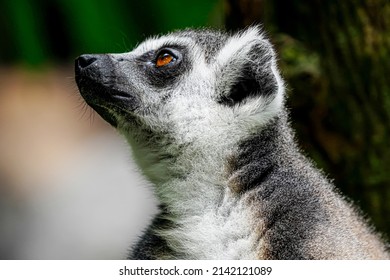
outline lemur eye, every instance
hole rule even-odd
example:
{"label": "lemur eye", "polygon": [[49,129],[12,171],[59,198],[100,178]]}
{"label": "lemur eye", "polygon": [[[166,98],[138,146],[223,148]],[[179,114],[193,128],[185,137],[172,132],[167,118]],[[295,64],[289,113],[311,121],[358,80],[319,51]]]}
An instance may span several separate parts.
{"label": "lemur eye", "polygon": [[164,50],[158,56],[155,63],[156,67],[162,67],[167,65],[170,63],[175,61],[176,59],[176,58],[173,54],[168,51]]}

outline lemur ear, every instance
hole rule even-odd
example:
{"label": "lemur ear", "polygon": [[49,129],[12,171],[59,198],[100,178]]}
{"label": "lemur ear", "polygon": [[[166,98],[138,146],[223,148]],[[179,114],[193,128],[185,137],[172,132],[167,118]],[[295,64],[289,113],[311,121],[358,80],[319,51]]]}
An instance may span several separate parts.
{"label": "lemur ear", "polygon": [[229,106],[233,106],[241,102],[247,98],[256,96],[271,97],[278,92],[278,83],[279,75],[276,68],[273,48],[267,39],[265,39],[258,27],[250,27],[243,32],[233,35],[222,48],[216,57],[218,81],[218,92],[222,94],[218,98],[218,102]]}

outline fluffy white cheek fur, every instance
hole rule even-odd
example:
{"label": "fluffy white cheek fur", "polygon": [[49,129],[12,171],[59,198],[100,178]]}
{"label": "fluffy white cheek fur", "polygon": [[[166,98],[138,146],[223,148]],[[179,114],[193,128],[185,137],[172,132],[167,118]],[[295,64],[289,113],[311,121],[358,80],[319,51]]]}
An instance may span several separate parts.
{"label": "fluffy white cheek fur", "polygon": [[[257,96],[248,98],[251,99],[231,107],[217,103],[218,97],[214,96],[214,85],[206,82],[196,84],[191,87],[192,92],[196,91],[196,94],[178,94],[170,101],[170,106],[167,110],[170,117],[169,123],[174,125],[173,132],[178,143],[185,144],[190,144],[202,151],[208,153],[220,149],[224,150],[228,147],[232,147],[255,132],[259,131],[262,127],[278,114],[283,104],[283,94],[282,90],[273,96],[269,97]],[[190,78],[199,81],[201,77]],[[281,78],[277,83],[282,83]]]}

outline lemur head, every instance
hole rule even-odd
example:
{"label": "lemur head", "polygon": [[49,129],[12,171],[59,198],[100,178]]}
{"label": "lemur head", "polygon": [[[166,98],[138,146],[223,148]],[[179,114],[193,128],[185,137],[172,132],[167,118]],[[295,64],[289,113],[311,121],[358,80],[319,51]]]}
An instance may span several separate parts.
{"label": "lemur head", "polygon": [[283,83],[278,72],[272,47],[258,27],[251,27],[234,35],[210,30],[185,30],[146,40],[131,52],[119,54],[83,55],[76,60],[75,68],[77,84],[84,99],[93,108],[107,121],[125,135],[133,145],[149,146],[153,150],[158,150],[163,145],[168,154],[180,153],[182,147],[190,147],[195,154],[197,149],[213,151],[216,145],[222,146],[236,142],[260,130],[262,126],[277,115],[283,105]]}

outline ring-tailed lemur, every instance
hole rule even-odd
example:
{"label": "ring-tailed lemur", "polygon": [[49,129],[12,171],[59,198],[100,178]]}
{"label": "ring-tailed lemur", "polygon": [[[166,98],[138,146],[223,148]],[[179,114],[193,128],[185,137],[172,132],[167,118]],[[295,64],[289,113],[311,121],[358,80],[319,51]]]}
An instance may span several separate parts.
{"label": "ring-tailed lemur", "polygon": [[234,35],[210,30],[185,30],[146,40],[131,52],[120,54],[84,55],[76,59],[75,67],[77,84],[85,101],[126,137],[133,150],[134,157],[144,174],[153,184],[160,203],[160,211],[130,254],[131,259],[388,259],[386,246],[348,202],[336,191],[331,183],[304,157],[295,143],[284,104],[284,85],[277,68],[274,50],[258,27],[251,27]]}

